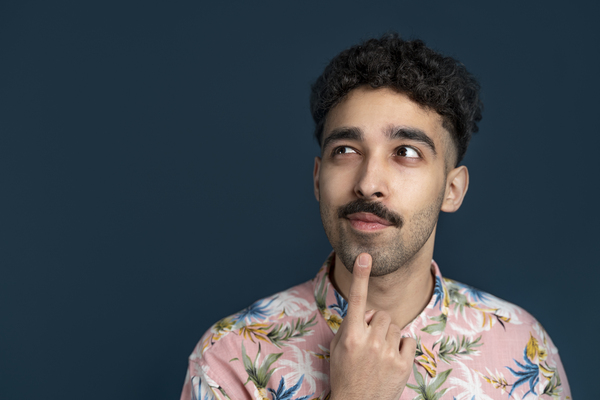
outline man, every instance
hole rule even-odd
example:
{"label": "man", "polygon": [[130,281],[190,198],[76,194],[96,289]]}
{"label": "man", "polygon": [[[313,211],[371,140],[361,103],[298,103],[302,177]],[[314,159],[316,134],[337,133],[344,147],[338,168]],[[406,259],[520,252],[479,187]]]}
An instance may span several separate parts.
{"label": "man", "polygon": [[315,159],[314,187],[326,233],[334,251],[313,280],[267,298],[215,324],[206,332],[191,356],[181,399],[429,399],[505,399],[570,398],[570,389],[556,348],[539,323],[523,309],[475,289],[443,277],[432,258],[439,211],[454,212],[459,208],[468,189],[469,177],[466,166],[459,166],[482,113],[478,83],[455,59],[438,55],[419,41],[404,41],[394,34],[353,46],[333,59],[312,87],[311,106],[322,156]]}

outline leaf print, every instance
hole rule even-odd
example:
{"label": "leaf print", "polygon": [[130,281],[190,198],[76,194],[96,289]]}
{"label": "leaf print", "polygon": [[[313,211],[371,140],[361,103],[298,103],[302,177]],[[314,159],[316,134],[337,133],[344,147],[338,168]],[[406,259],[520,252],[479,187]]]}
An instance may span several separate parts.
{"label": "leaf print", "polygon": [[255,324],[243,326],[244,327],[240,328],[239,334],[245,338],[250,339],[254,343],[256,343],[254,339],[263,340],[261,341],[269,342],[268,336],[267,338],[268,332],[265,330],[273,326],[265,323],[255,323]]}
{"label": "leaf print", "polygon": [[277,297],[269,299],[268,303],[264,304],[268,299],[263,299],[256,302],[241,311],[235,315],[238,319],[244,319],[249,325],[252,321],[252,319],[259,321],[265,320],[265,319],[274,312],[268,308]]}
{"label": "leaf print", "polygon": [[449,388],[445,388],[438,392],[437,391],[446,380],[453,369],[451,369],[441,372],[436,377],[429,380],[429,376],[424,378],[418,371],[415,364],[413,364],[413,374],[418,385],[408,384],[405,385],[419,394],[412,400],[439,400]]}
{"label": "leaf print", "polygon": [[431,377],[435,377],[437,373],[437,363],[435,355],[429,350],[421,343],[420,336],[417,339],[417,349],[415,355],[415,359],[428,373]]}
{"label": "leaf print", "polygon": [[311,352],[315,357],[329,361],[330,359],[330,349],[327,348],[319,344],[318,345],[318,346],[322,353]]}
{"label": "leaf print", "polygon": [[252,381],[258,390],[259,394],[264,398],[267,398],[265,388],[271,376],[277,368],[270,369],[272,364],[280,358],[283,353],[272,353],[267,356],[263,362],[259,364],[261,349],[261,345],[259,344],[258,352],[254,361],[253,362],[246,353],[245,347],[242,341],[242,356],[244,368],[248,374],[248,380],[243,384],[245,385],[250,381]]}
{"label": "leaf print", "polygon": [[496,389],[500,389],[502,394],[506,393],[507,387],[512,386],[507,382],[502,373],[499,373],[496,369],[495,374],[492,374],[490,370],[486,367],[487,375],[483,375],[482,373],[478,372],[481,377],[486,381],[491,384]]}
{"label": "leaf print", "polygon": [[553,374],[549,381],[547,383],[542,393],[542,395],[546,395],[550,396],[557,397],[561,394],[562,390],[561,386],[561,382],[559,374]]}
{"label": "leaf print", "polygon": [[285,343],[311,334],[313,330],[307,329],[317,324],[315,323],[316,313],[310,320],[298,318],[293,325],[288,324],[288,323],[276,325],[266,336],[274,345],[280,348],[287,344]]}
{"label": "leaf print", "polygon": [[509,394],[509,398],[515,389],[521,385],[527,382],[529,383],[529,390],[525,393],[524,398],[530,393],[532,393],[537,396],[537,394],[535,391],[535,386],[539,381],[539,368],[537,364],[533,364],[529,359],[527,355],[527,346],[524,350],[523,358],[525,363],[523,365],[514,359],[515,363],[522,369],[520,371],[516,371],[509,367],[506,367],[514,376],[518,378],[512,385],[513,386]]}
{"label": "leaf print", "polygon": [[444,297],[445,299],[443,286],[440,277],[436,275],[436,279],[433,296],[435,300],[433,308],[435,308],[438,304],[439,302],[440,306],[439,308],[441,311],[442,303]]}
{"label": "leaf print", "polygon": [[337,312],[340,316],[341,318],[345,318],[347,312],[348,304],[346,300],[336,291],[334,291],[335,299],[336,297],[337,304],[330,305],[329,308],[331,308]]}
{"label": "leaf print", "polygon": [[431,321],[435,321],[438,323],[430,324],[420,330],[433,335],[437,335],[441,334],[444,330],[446,326],[447,320],[447,315],[443,314],[438,315],[440,316],[430,317]]}
{"label": "leaf print", "polygon": [[[268,389],[272,394],[272,400],[292,400],[292,398],[297,392],[301,386],[303,379],[303,375],[296,384],[288,389],[287,390],[285,384],[284,377],[281,378],[277,392],[270,388]],[[294,400],[306,400],[312,395],[308,395],[300,398]]]}
{"label": "leaf print", "polygon": [[465,390],[454,399],[458,400],[468,400],[472,399],[483,400],[493,400],[493,398],[485,394],[482,388],[482,383],[479,376],[476,372],[469,369],[464,363],[458,361],[454,364],[459,366],[462,372],[461,376],[465,379],[463,380],[456,377],[451,377],[449,380],[450,383]]}
{"label": "leaf print", "polygon": [[289,359],[283,359],[279,361],[279,365],[289,368],[294,372],[289,373],[284,376],[286,380],[305,379],[309,386],[309,390],[313,392],[316,390],[316,380],[324,382],[328,382],[328,375],[313,367],[313,359],[310,351],[305,351],[295,346],[290,346],[294,353],[296,362]]}
{"label": "leaf print", "polygon": [[474,348],[482,345],[480,336],[474,340],[470,340],[467,336],[457,337],[455,338],[447,336],[433,345],[435,349],[435,345],[439,344],[438,351],[438,357],[448,364],[456,360],[456,357],[463,357],[469,359],[468,355],[478,355],[479,351]]}
{"label": "leaf print", "polygon": [[271,307],[274,313],[281,316],[290,315],[300,318],[305,318],[312,314],[317,308],[315,304],[312,301],[310,302],[300,296],[296,289],[279,293],[276,297]]}
{"label": "leaf print", "polygon": [[315,294],[315,298],[317,306],[317,307],[321,312],[322,314],[327,308],[326,302],[327,292],[327,287],[325,286],[326,276],[327,278],[327,274],[328,273],[324,274],[319,285],[316,293]]}

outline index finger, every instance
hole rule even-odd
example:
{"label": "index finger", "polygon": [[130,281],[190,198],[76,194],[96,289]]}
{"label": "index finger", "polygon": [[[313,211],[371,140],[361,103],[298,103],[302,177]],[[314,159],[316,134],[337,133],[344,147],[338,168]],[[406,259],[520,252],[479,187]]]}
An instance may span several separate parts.
{"label": "index finger", "polygon": [[366,310],[366,303],[367,299],[369,278],[371,269],[372,259],[368,253],[361,253],[356,259],[354,265],[351,283],[348,296],[348,308],[346,318],[350,325],[358,325],[365,326],[364,317]]}

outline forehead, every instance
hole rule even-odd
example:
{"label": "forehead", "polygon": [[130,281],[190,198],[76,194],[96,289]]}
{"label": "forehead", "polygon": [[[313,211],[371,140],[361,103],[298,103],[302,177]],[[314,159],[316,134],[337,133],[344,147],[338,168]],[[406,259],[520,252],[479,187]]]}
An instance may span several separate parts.
{"label": "forehead", "polygon": [[423,131],[441,148],[446,149],[450,141],[450,134],[443,126],[442,117],[434,111],[425,108],[411,100],[405,95],[389,88],[380,88],[360,87],[351,91],[342,101],[329,111],[323,130],[323,139],[334,130],[341,127],[358,127],[365,133],[366,140],[384,136],[384,132],[388,131],[390,126],[415,128]]}

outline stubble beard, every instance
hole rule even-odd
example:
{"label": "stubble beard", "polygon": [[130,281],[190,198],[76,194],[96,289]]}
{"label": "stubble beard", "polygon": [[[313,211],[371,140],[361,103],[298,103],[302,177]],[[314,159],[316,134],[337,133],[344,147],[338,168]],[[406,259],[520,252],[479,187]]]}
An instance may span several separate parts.
{"label": "stubble beard", "polygon": [[[393,228],[393,232],[364,233],[353,230],[345,220],[337,217],[338,212],[330,207],[323,207],[320,201],[320,209],[323,225],[327,236],[335,252],[350,273],[352,273],[355,260],[362,253],[369,253],[372,258],[371,276],[377,277],[390,274],[400,269],[407,269],[413,259],[429,239],[436,225],[444,195],[443,190],[436,200],[423,209],[418,211],[397,227],[386,228],[385,231]],[[380,237],[387,233],[389,238],[385,241]],[[337,236],[334,227],[337,223]]]}

